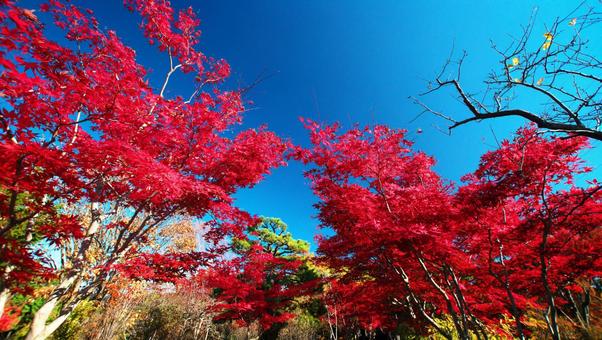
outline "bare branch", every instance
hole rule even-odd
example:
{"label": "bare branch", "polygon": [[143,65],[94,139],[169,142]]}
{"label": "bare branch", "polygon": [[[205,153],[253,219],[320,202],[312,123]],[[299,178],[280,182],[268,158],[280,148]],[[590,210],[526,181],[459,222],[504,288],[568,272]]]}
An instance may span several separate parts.
{"label": "bare branch", "polygon": [[[581,15],[575,14],[584,10],[586,2],[582,2],[572,11],[562,18],[556,19],[551,25],[542,27],[542,35],[533,34],[536,30],[535,20],[536,12],[532,13],[528,24],[523,28],[521,37],[512,37],[512,43],[505,49],[500,49],[492,41],[492,48],[500,57],[501,69],[491,72],[488,79],[484,81],[484,89],[482,99],[478,100],[463,88],[461,81],[462,65],[467,55],[464,51],[455,62],[450,55],[435,80],[421,96],[431,95],[447,87],[451,88],[470,115],[466,117],[455,117],[444,112],[433,108],[415,97],[409,98],[423,110],[418,116],[428,112],[449,122],[450,131],[457,127],[476,121],[510,116],[523,118],[535,124],[540,128],[573,136],[582,136],[602,141],[602,132],[599,128],[602,124],[602,63],[598,58],[588,52],[587,28],[597,28],[602,22],[602,15],[591,8]],[[539,104],[542,109],[534,109],[530,107],[520,107],[513,104],[518,97],[526,97],[535,105]],[[455,74],[448,78],[444,78],[450,65],[457,64]]]}

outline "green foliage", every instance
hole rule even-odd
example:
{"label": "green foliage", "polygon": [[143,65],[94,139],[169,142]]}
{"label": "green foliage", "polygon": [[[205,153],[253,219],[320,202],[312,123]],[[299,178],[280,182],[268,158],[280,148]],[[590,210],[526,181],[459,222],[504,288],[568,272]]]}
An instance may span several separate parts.
{"label": "green foliage", "polygon": [[[508,318],[504,318],[499,324],[497,328],[497,332],[484,326],[483,330],[487,336],[487,339],[496,340],[503,340],[511,338],[512,331],[510,325],[514,322]],[[456,331],[453,321],[450,316],[445,316],[434,319],[438,326],[449,334],[455,339],[459,338]],[[431,339],[443,340],[447,339],[433,328],[432,327],[428,338]],[[483,338],[483,334],[478,335],[472,332],[470,332],[471,339],[479,339]]]}
{"label": "green foliage", "polygon": [[[249,228],[249,232],[256,237],[258,242],[269,252],[278,257],[286,257],[295,258],[307,256],[309,253],[309,244],[307,241],[299,239],[294,239],[291,233],[287,231],[288,226],[280,218],[268,217],[261,217],[261,222],[257,225]],[[241,244],[242,247],[250,247],[251,244],[247,242],[246,244]]]}
{"label": "green foliage", "polygon": [[[29,330],[29,326],[35,313],[42,307],[46,299],[41,296],[36,297],[22,294],[14,294],[11,298],[11,305],[20,307],[21,312],[20,313],[19,321],[12,329],[10,337],[12,339],[23,339]],[[42,287],[35,287],[38,289],[42,289]]]}
{"label": "green foliage", "polygon": [[231,242],[236,252],[243,253],[249,250],[255,244],[259,244],[268,252],[277,257],[293,260],[300,260],[303,262],[299,269],[294,275],[289,278],[291,282],[301,283],[306,282],[322,277],[318,269],[311,261],[312,256],[309,251],[309,242],[301,239],[295,239],[290,232],[287,231],[288,227],[280,218],[270,217],[261,217],[261,222],[254,226],[249,227],[248,231],[252,236],[248,239],[235,239]]}
{"label": "green foliage", "polygon": [[[29,220],[29,223],[25,222],[19,224],[9,230],[7,234],[9,239],[21,242],[27,242],[36,243],[42,240],[43,236],[36,232],[38,226],[48,223],[50,220],[46,214],[42,213],[36,214],[34,219]],[[15,206],[15,215],[17,219],[32,213],[28,206],[32,204],[33,197],[26,193],[19,193],[16,195]],[[0,189],[0,195],[4,195],[6,196],[11,195],[9,191],[4,189]],[[60,207],[56,206],[54,210],[58,210]],[[0,220],[0,225],[6,221]]]}
{"label": "green foliage", "polygon": [[278,339],[296,340],[315,339],[324,338],[325,340],[328,336],[328,332],[327,325],[322,322],[321,320],[306,312],[300,312],[294,319],[290,320],[284,328],[280,330]]}
{"label": "green foliage", "polygon": [[84,300],[73,311],[66,322],[61,325],[52,335],[50,339],[54,339],[58,340],[65,339],[83,339],[86,330],[85,326],[85,322],[97,311],[98,307],[96,302],[88,300]]}

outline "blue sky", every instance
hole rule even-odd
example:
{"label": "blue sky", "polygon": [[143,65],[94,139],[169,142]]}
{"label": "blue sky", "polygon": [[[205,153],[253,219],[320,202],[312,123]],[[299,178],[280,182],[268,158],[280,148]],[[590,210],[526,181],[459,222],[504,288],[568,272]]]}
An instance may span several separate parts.
{"label": "blue sky", "polygon": [[[518,35],[536,7],[540,33],[546,32],[543,24],[569,12],[577,6],[579,2],[567,1],[330,1],[320,0],[288,1],[267,0],[245,1],[219,0],[175,0],[175,7],[193,6],[202,20],[201,49],[208,55],[228,60],[234,70],[230,86],[249,84],[264,71],[274,75],[251,90],[247,99],[252,100],[254,109],[246,114],[245,126],[252,127],[265,123],[274,131],[297,144],[306,145],[307,135],[297,118],[301,116],[328,123],[339,121],[346,127],[354,124],[387,124],[393,127],[408,129],[408,137],[416,142],[416,147],[437,158],[437,169],[443,177],[455,181],[475,168],[482,153],[495,147],[492,129],[499,139],[506,137],[522,122],[514,119],[490,121],[459,128],[450,136],[441,133],[434,125],[445,128],[445,122],[427,114],[410,123],[421,110],[407,98],[425,90],[427,79],[432,79],[445,61],[453,45],[458,50],[468,50],[463,77],[466,88],[477,90],[489,71],[498,66],[496,56],[489,46],[491,39],[503,44],[508,41],[510,35]],[[295,236],[310,240],[318,231],[312,205],[315,201],[299,163],[291,162],[287,167],[278,169],[264,181],[251,190],[244,190],[237,195],[237,205],[255,214],[280,217],[287,222]],[[80,2],[92,8],[103,25],[118,32],[123,40],[138,50],[139,62],[154,70],[151,79],[157,87],[168,63],[164,56],[146,46],[133,16],[123,9],[120,0]],[[462,108],[449,93],[430,97],[429,104],[452,113],[462,113]],[[594,167],[602,167],[602,158],[597,147],[584,153]],[[173,92],[189,93],[186,88],[178,88],[176,77]],[[415,133],[421,127],[423,134]]]}

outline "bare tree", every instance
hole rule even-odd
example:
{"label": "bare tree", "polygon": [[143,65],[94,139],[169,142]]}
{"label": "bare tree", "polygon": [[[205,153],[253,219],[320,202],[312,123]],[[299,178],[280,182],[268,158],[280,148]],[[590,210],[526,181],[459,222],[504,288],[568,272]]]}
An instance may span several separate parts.
{"label": "bare tree", "polygon": [[[429,83],[427,91],[411,99],[426,112],[436,115],[450,122],[448,131],[471,122],[502,117],[521,117],[536,124],[539,128],[568,134],[570,136],[583,136],[602,141],[602,57],[596,54],[594,43],[599,43],[600,34],[602,29],[602,13],[599,8],[587,8],[584,1],[575,10],[563,17],[556,18],[550,26],[539,27],[535,24],[536,12],[533,12],[529,21],[523,28],[520,37],[512,37],[511,42],[507,48],[502,49],[492,42],[492,47],[499,56],[501,67],[490,72],[482,88],[475,92],[466,91],[462,83],[462,68],[467,55],[464,51],[458,58],[454,57],[453,51],[435,80]],[[421,97],[441,91],[445,88],[449,88],[467,110],[467,115],[458,116],[433,109]]]}

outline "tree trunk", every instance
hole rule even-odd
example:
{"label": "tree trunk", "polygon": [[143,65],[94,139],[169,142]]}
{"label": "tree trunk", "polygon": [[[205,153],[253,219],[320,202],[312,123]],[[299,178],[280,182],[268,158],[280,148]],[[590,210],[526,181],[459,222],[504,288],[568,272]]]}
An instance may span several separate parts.
{"label": "tree trunk", "polygon": [[1,289],[0,298],[0,318],[3,315],[6,304],[11,296],[10,291],[6,283],[7,283],[9,276],[10,272],[15,268],[11,265],[8,265],[4,270],[0,283],[0,291]]}
{"label": "tree trunk", "polygon": [[259,339],[262,340],[276,340],[282,328],[284,328],[285,324],[283,323],[274,323],[270,328],[266,330],[261,333]]}
{"label": "tree trunk", "polygon": [[58,301],[58,298],[52,298],[45,303],[35,314],[28,333],[25,340],[40,340],[45,339],[49,335],[46,330],[46,323],[48,320]]}
{"label": "tree trunk", "polygon": [[[81,299],[76,299],[73,305],[64,308],[58,318],[47,324],[49,317],[61,298],[71,289],[78,276],[77,272],[72,271],[51,294],[48,301],[35,313],[30,330],[25,340],[40,340],[44,339],[54,332],[67,318]],[[86,254],[91,244],[93,235],[99,230],[101,217],[99,210],[100,206],[98,202],[91,203],[91,220],[86,232],[86,236],[82,241],[73,264],[73,271],[76,267],[81,271],[83,269],[86,258]],[[79,287],[73,287],[76,289]]]}
{"label": "tree trunk", "polygon": [[5,308],[7,302],[10,297],[10,293],[8,289],[6,288],[4,288],[0,294],[0,318],[3,315]]}
{"label": "tree trunk", "polygon": [[44,304],[35,314],[28,333],[25,340],[42,340],[49,336],[53,332],[64,322],[70,313],[70,311],[65,315],[61,315],[54,321],[47,325],[48,320],[59,301],[74,283],[77,276],[73,275],[72,276],[64,280],[53,292]]}
{"label": "tree trunk", "polygon": [[548,310],[544,313],[544,317],[548,326],[548,328],[554,340],[560,340],[560,334],[557,322],[557,308],[556,308],[554,296],[548,281],[548,271],[546,253],[547,240],[551,227],[551,222],[545,220],[544,225],[543,237],[539,252],[540,260],[540,268],[541,272],[540,275],[543,287],[544,287],[545,295],[548,306]]}

